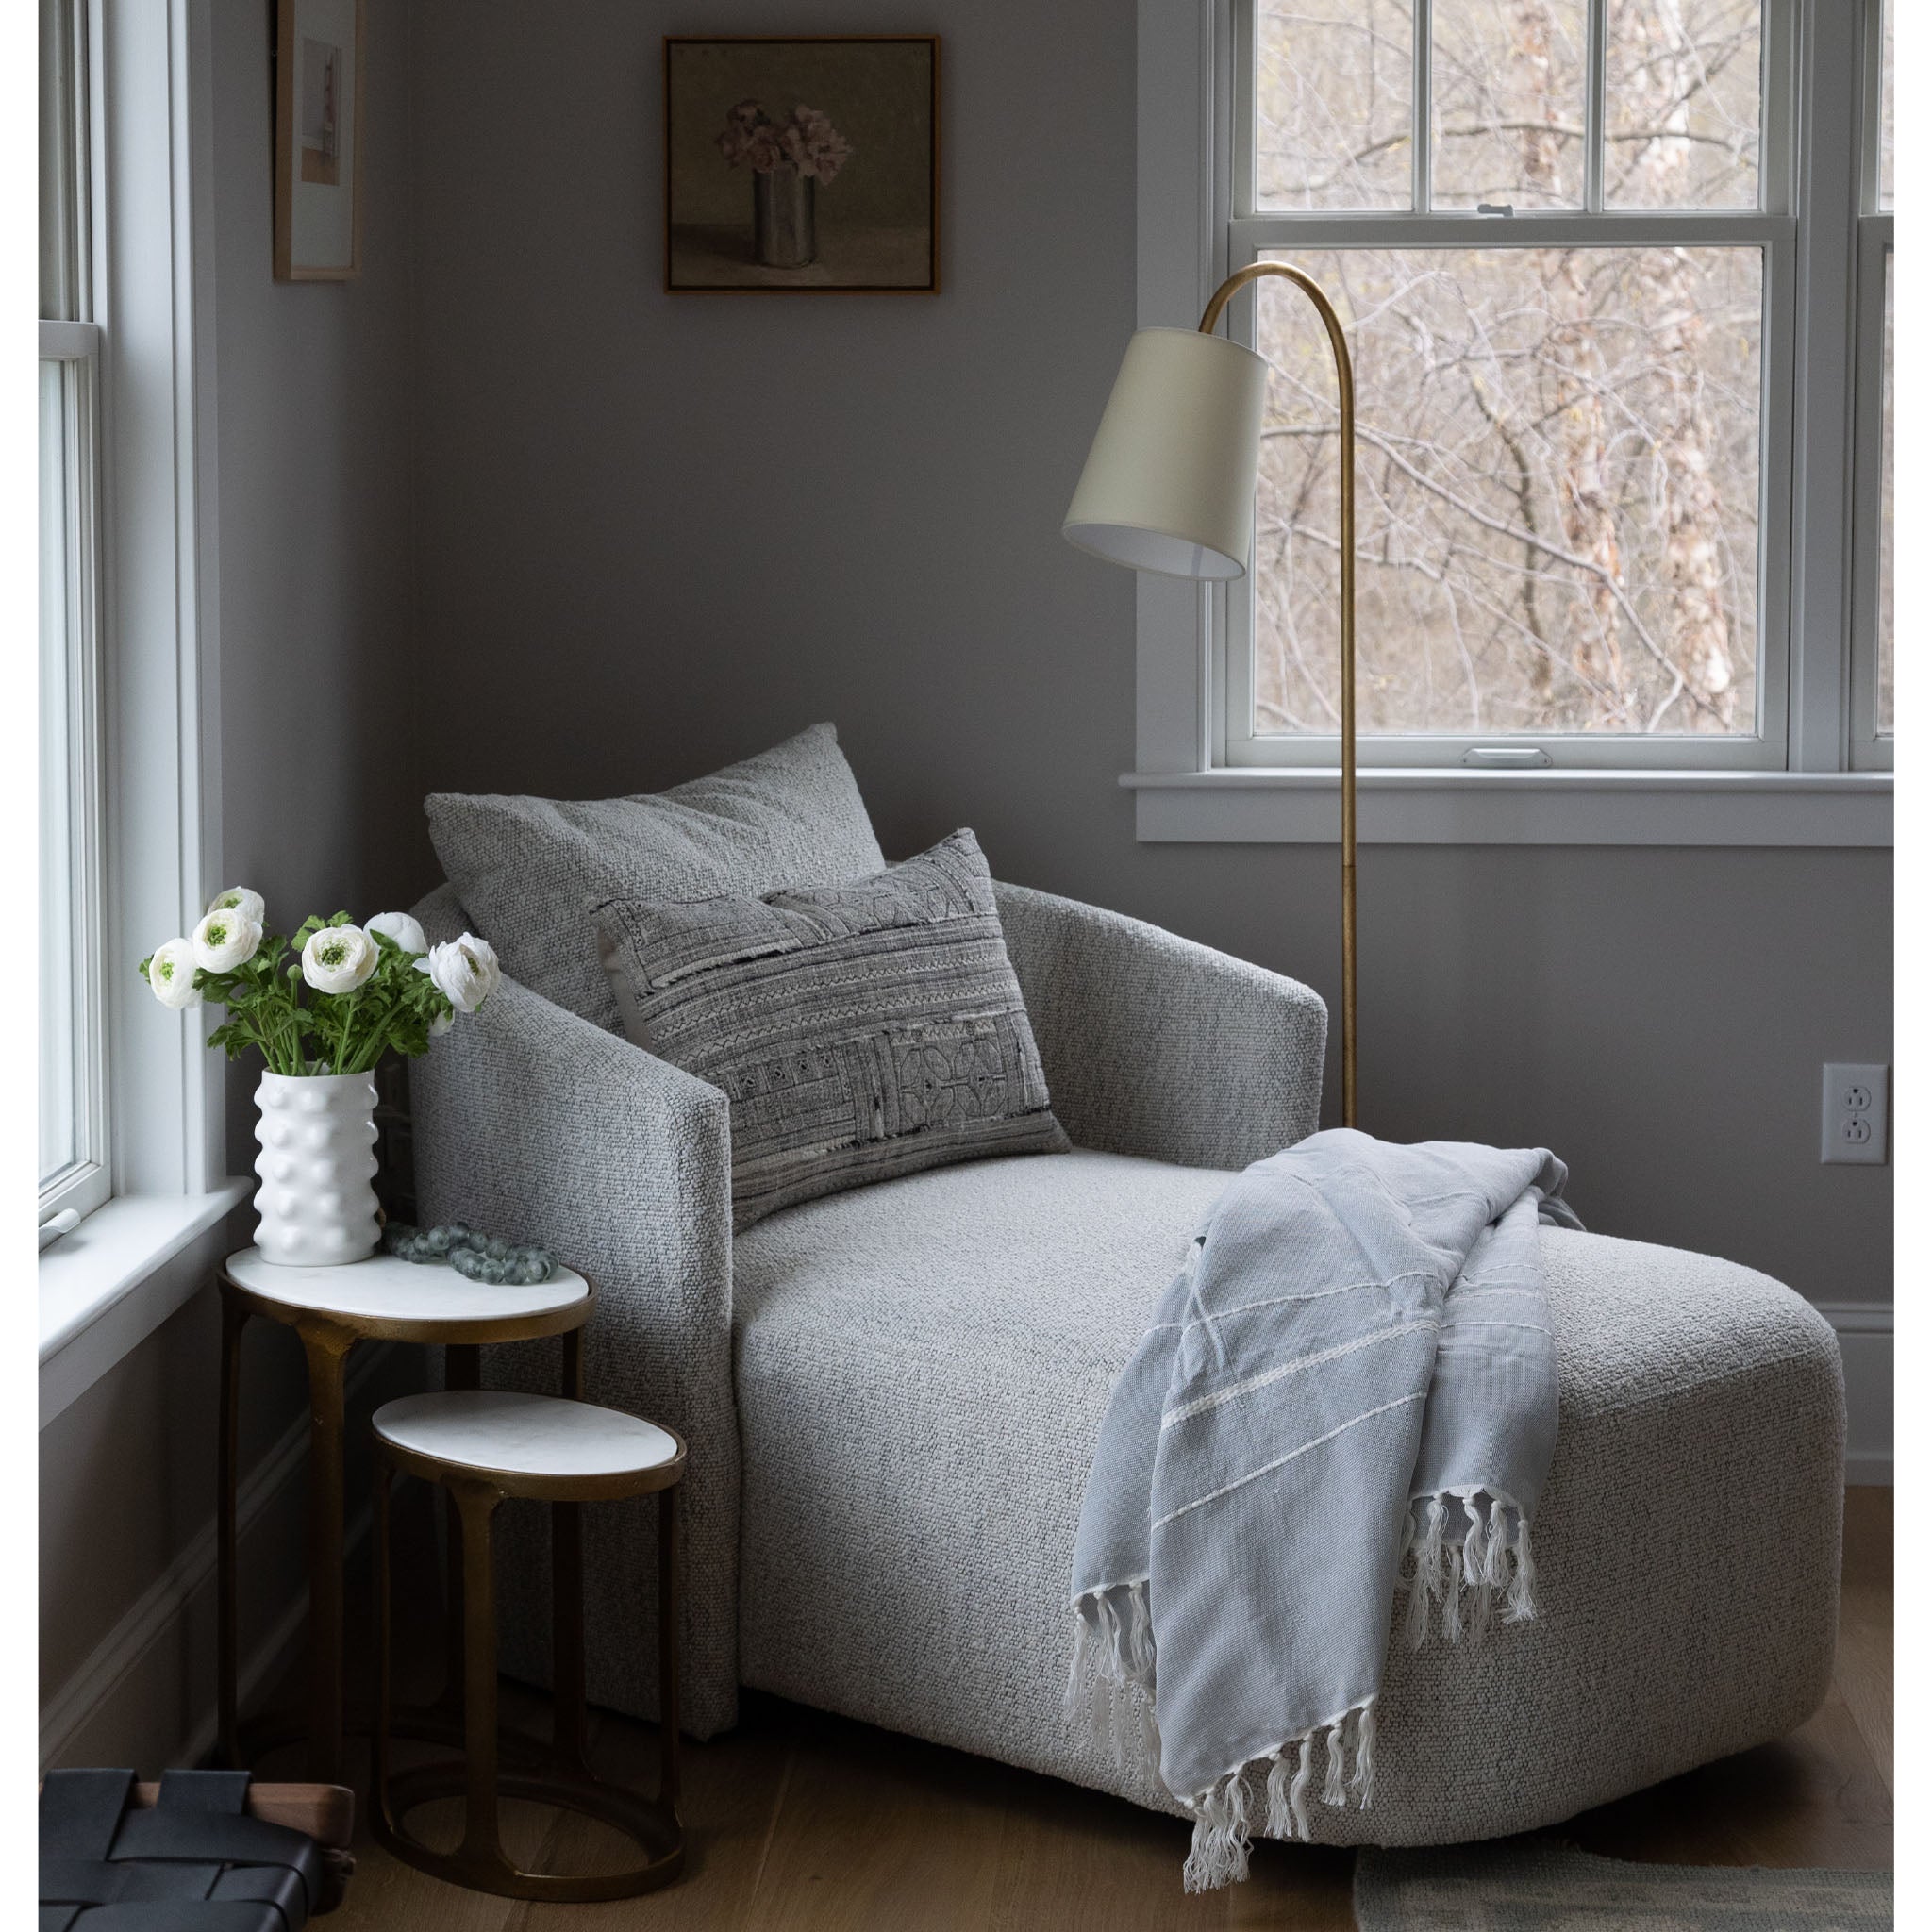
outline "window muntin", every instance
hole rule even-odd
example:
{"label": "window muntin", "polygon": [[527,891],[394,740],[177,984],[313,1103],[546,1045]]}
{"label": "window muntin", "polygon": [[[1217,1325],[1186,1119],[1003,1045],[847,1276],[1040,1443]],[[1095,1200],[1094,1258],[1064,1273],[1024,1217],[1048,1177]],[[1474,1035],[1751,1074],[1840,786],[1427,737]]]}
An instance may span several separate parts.
{"label": "window muntin", "polygon": [[[1226,267],[1271,255],[1312,266],[1341,308],[1357,362],[1358,683],[1364,763],[1455,764],[1490,738],[1532,739],[1562,765],[1775,767],[1784,763],[1789,586],[1780,569],[1791,528],[1791,358],[1796,223],[1787,208],[1790,39],[1782,11],[1739,0],[1416,0],[1412,18],[1429,28],[1411,125],[1432,160],[1412,175],[1420,211],[1357,216],[1241,204],[1239,165]],[[1224,705],[1213,749],[1228,764],[1323,763],[1335,758],[1335,400],[1312,321],[1277,284],[1234,308],[1234,330],[1272,359],[1300,358],[1301,375],[1274,378],[1257,508],[1256,569],[1216,606]],[[1514,136],[1517,153],[1486,170],[1444,158]],[[1386,297],[1356,315],[1357,296],[1379,275]],[[1480,137],[1456,134],[1470,106],[1490,124]],[[1485,43],[1516,74],[1479,72]],[[1256,125],[1266,117],[1256,47]]]}

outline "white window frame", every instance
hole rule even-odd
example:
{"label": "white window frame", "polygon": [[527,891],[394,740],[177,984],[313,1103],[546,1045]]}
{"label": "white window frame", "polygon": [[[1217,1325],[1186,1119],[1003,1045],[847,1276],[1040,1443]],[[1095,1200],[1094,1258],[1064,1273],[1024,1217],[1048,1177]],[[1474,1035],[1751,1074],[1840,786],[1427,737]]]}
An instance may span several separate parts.
{"label": "white window frame", "polygon": [[[1616,234],[1757,242],[1766,249],[1767,324],[1763,358],[1768,406],[1761,432],[1767,472],[1760,575],[1789,556],[1790,580],[1765,600],[1763,733],[1750,741],[1689,740],[1690,758],[1634,762],[1627,737],[1593,743],[1579,733],[1548,742],[1558,762],[1537,771],[1469,769],[1458,762],[1471,741],[1361,739],[1360,837],[1371,842],[1890,844],[1892,827],[1890,774],[1853,769],[1847,738],[1853,691],[1849,551],[1853,371],[1848,299],[1862,167],[1847,144],[1810,139],[1813,125],[1856,125],[1867,75],[1863,33],[1845,34],[1843,12],[1818,0],[1766,0],[1767,125],[1759,213],[1518,214],[1510,240],[1602,242]],[[1473,233],[1491,244],[1502,221],[1476,216],[1246,214],[1238,201],[1247,0],[1140,0],[1138,308],[1141,326],[1191,325],[1224,275],[1266,246],[1450,246]],[[1255,764],[1229,724],[1245,641],[1228,614],[1247,594],[1141,575],[1137,590],[1137,761],[1122,782],[1135,791],[1141,840],[1326,842],[1339,833],[1337,740],[1267,741],[1274,758]],[[1253,296],[1242,296],[1231,315],[1252,341]]]}
{"label": "white window frame", "polygon": [[39,1257],[42,1425],[204,1286],[226,1219],[250,1187],[225,1175],[224,1064],[205,1044],[211,1019],[206,1008],[176,1016],[158,1008],[134,967],[161,940],[190,931],[221,879],[215,446],[211,0],[88,0],[92,315],[97,327],[102,463],[100,512],[107,1039],[113,1197]]}

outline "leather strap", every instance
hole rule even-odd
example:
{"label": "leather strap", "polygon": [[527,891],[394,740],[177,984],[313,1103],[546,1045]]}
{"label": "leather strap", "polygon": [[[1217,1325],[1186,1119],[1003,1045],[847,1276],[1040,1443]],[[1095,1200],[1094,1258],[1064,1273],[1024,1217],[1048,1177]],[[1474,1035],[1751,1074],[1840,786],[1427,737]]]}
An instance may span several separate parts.
{"label": "leather strap", "polygon": [[322,1850],[304,1833],[252,1817],[244,1811],[250,1778],[246,1772],[169,1772],[152,1809],[125,1809],[134,1774],[125,1771],[51,1773],[43,1785],[41,1808],[41,1932],[301,1932],[322,1898]]}
{"label": "leather strap", "polygon": [[48,1773],[41,1790],[39,1822],[40,1849],[42,1858],[107,1858],[135,1779],[133,1770],[66,1770]]}
{"label": "leather strap", "polygon": [[225,1812],[239,1816],[243,1815],[252,1775],[244,1770],[164,1771],[160,1779],[157,1809],[181,1808]]}

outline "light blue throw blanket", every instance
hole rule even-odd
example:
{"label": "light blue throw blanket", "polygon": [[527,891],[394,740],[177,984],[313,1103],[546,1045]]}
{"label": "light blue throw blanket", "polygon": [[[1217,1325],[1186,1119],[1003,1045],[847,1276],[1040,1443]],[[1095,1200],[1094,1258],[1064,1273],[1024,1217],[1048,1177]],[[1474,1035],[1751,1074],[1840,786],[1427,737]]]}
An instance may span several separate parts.
{"label": "light blue throw blanket", "polygon": [[1196,1891],[1245,1877],[1250,1828],[1307,1839],[1308,1800],[1369,1806],[1374,1789],[1375,1710],[1397,1579],[1407,1572],[1406,1635],[1419,1646],[1434,1624],[1449,1642],[1481,1640],[1493,1621],[1534,1616],[1529,1529],[1556,1443],[1557,1379],[1536,1235],[1540,1217],[1578,1224],[1559,1197],[1567,1171],[1550,1153],[1435,1141],[1402,1147],[1340,1129],[1322,1133],[1248,1168],[1222,1194],[1112,1393],[1087,1486],[1074,1559],[1074,1654],[1068,1709],[1181,1799],[1196,1819],[1184,1883]]}

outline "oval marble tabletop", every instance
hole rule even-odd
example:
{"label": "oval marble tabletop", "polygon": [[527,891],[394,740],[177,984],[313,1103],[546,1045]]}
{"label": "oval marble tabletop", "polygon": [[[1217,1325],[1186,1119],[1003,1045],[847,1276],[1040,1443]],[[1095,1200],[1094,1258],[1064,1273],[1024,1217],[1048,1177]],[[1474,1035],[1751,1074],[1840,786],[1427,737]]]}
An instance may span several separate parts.
{"label": "oval marble tabletop", "polygon": [[432,1392],[396,1398],[376,1410],[372,1424],[376,1434],[398,1447],[449,1464],[514,1475],[564,1477],[619,1475],[647,1472],[675,1460],[681,1450],[676,1438],[657,1424],[626,1413],[576,1401],[514,1391],[487,1390]]}
{"label": "oval marble tabletop", "polygon": [[542,1284],[488,1284],[472,1280],[446,1265],[425,1265],[380,1254],[357,1262],[331,1266],[290,1266],[269,1262],[253,1246],[229,1257],[224,1266],[231,1281],[249,1293],[288,1308],[358,1320],[424,1324],[455,1323],[470,1324],[558,1313],[590,1297],[590,1283],[559,1263]]}

